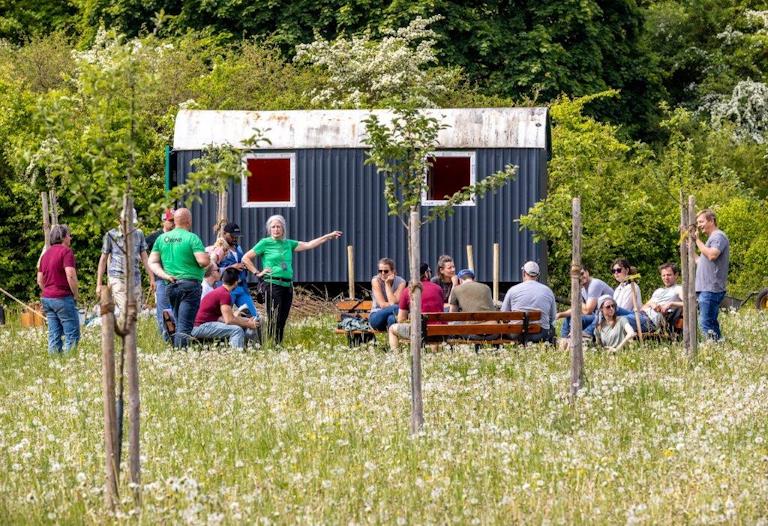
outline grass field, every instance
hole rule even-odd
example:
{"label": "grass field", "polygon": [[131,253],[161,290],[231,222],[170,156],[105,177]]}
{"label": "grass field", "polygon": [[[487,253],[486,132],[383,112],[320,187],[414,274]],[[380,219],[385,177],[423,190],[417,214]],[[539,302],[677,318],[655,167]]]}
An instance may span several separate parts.
{"label": "grass field", "polygon": [[[768,318],[752,311],[724,317],[725,344],[701,347],[698,363],[689,367],[679,345],[646,344],[613,356],[593,350],[586,352],[588,385],[574,405],[568,404],[569,357],[546,346],[475,353],[469,348],[427,354],[424,359],[425,430],[418,438],[409,436],[409,355],[386,353],[374,348],[350,349],[330,331],[331,319],[316,318],[291,323],[286,349],[240,352],[218,349],[173,352],[162,347],[150,319],[139,325],[142,420],[142,509],[133,509],[124,466],[118,522],[150,524],[358,524],[367,523],[422,524],[712,524],[768,524]],[[49,358],[44,330],[26,330],[0,326],[0,524],[109,523],[103,504],[103,463],[99,333],[87,332],[75,357]]]}

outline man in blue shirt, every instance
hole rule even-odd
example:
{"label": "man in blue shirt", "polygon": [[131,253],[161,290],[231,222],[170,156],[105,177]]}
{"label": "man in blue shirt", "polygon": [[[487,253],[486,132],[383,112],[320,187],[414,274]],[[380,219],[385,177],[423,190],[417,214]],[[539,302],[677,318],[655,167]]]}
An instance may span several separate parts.
{"label": "man in blue shirt", "polygon": [[717,227],[716,217],[713,211],[709,209],[704,209],[697,216],[697,229],[708,237],[704,243],[697,234],[695,241],[700,254],[697,258],[695,285],[699,307],[699,325],[702,332],[708,339],[716,341],[722,340],[718,317],[719,308],[725,295],[730,256],[729,241],[724,232]]}

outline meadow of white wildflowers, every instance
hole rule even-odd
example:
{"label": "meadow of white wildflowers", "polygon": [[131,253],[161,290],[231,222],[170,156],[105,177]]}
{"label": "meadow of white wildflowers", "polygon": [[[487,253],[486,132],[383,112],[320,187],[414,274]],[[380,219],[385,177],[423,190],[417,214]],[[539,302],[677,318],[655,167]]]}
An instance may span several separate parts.
{"label": "meadow of white wildflowers", "polygon": [[[545,347],[475,353],[470,349],[428,353],[424,359],[425,431],[415,439],[409,436],[409,363],[407,353],[392,354],[373,348],[349,349],[331,331],[331,320],[318,319],[293,324],[286,349],[240,352],[218,349],[173,352],[160,345],[150,319],[141,322],[140,357],[142,417],[143,507],[134,510],[125,479],[121,483],[122,506],[113,521],[134,523],[309,524],[393,523],[398,524],[507,524],[516,522],[566,524],[696,524],[727,523],[768,524],[768,318],[752,311],[725,316],[726,344],[702,347],[697,365],[689,367],[678,345],[646,344],[616,355],[587,351],[588,385],[573,407],[567,399],[569,356]],[[65,359],[47,356],[45,331],[0,327],[0,524],[103,523],[111,521],[103,507],[102,424],[99,335],[88,331],[77,355]]]}

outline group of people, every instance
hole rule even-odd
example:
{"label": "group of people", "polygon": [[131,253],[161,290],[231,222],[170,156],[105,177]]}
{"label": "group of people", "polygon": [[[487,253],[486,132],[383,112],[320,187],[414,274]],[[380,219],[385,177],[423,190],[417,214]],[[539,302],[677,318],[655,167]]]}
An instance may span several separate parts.
{"label": "group of people", "polygon": [[[192,231],[192,214],[187,208],[166,210],[161,217],[162,228],[147,237],[137,228],[135,210],[129,224],[135,225],[130,229],[134,274],[131,287],[127,282],[126,237],[122,227],[112,229],[104,236],[96,280],[96,291],[100,295],[105,272],[118,312],[130,293],[139,305],[142,295],[140,267],[144,268],[155,296],[158,328],[175,347],[186,347],[191,339],[227,339],[232,347],[243,347],[248,340],[260,337],[261,319],[248,289],[248,271],[264,281],[267,337],[281,344],[293,299],[293,253],[314,249],[332,239],[338,239],[343,233],[334,231],[307,242],[287,238],[287,224],[281,215],[273,215],[266,222],[267,235],[245,253],[240,245],[240,227],[234,223],[224,225],[221,235],[211,247],[204,247],[202,240]],[[76,305],[79,295],[75,257],[71,247],[71,232],[67,225],[55,225],[49,236],[51,247],[44,252],[38,265],[37,281],[42,291],[42,301],[49,327],[49,352],[53,354],[73,350],[80,338],[80,323]],[[167,333],[164,315],[171,312],[176,326],[173,338]],[[261,271],[256,268],[257,259],[261,260]]]}
{"label": "group of people", "polygon": [[[171,311],[175,320],[174,347],[185,347],[190,339],[227,338],[232,346],[241,347],[260,332],[261,321],[248,289],[248,272],[263,280],[266,311],[266,336],[281,344],[293,300],[293,254],[315,248],[343,234],[336,230],[307,242],[288,239],[285,218],[273,214],[266,222],[266,236],[245,252],[239,244],[241,233],[238,224],[228,222],[214,245],[206,249],[198,236],[191,231],[193,217],[188,209],[167,210],[161,218],[163,227],[145,239],[141,230],[131,227],[134,267],[133,284],[126,284],[126,234],[118,227],[104,235],[95,288],[100,294],[105,273],[117,306],[123,305],[129,293],[141,304],[141,277],[139,267],[144,268],[156,298],[158,327],[166,336],[163,311]],[[681,288],[677,283],[678,271],[671,262],[659,266],[663,286],[656,290],[648,303],[643,304],[632,266],[624,259],[616,259],[610,269],[617,282],[615,289],[591,275],[588,268],[581,269],[582,300],[581,315],[583,334],[605,347],[619,349],[637,333],[655,330],[664,323],[664,316],[682,307]],[[49,325],[49,353],[67,352],[76,346],[81,335],[77,303],[79,292],[75,256],[71,248],[72,233],[66,224],[53,226],[49,238],[50,245],[38,263],[37,281],[42,291],[42,303]],[[707,338],[722,340],[717,314],[725,293],[729,260],[729,239],[717,226],[715,214],[708,208],[697,215],[697,230],[707,236],[706,241],[695,239],[698,252],[695,283],[699,306],[699,326]],[[472,269],[457,271],[453,259],[445,254],[438,259],[436,276],[428,264],[421,264],[422,312],[480,312],[496,310],[489,286],[476,281]],[[388,331],[390,347],[397,348],[398,340],[409,336],[410,295],[404,279],[397,274],[394,260],[382,257],[371,281],[373,304],[369,320],[373,329]],[[528,340],[554,342],[554,320],[564,319],[560,334],[564,347],[568,344],[571,326],[571,310],[557,313],[555,296],[549,287],[539,282],[540,268],[536,261],[529,261],[521,267],[522,282],[508,289],[500,310],[541,310],[541,332]],[[137,223],[134,210],[129,221],[120,224]],[[261,258],[261,271],[255,264]]]}

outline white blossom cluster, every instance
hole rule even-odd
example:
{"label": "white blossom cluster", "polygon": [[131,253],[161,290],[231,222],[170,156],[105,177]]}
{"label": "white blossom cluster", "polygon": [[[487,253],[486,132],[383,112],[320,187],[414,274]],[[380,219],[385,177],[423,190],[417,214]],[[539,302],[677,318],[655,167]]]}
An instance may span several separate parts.
{"label": "white blossom cluster", "polygon": [[765,144],[768,131],[768,87],[765,83],[746,80],[738,83],[734,88],[730,96],[712,96],[705,103],[701,110],[708,112],[713,126],[718,129],[725,123],[733,123],[733,137],[736,142],[752,141],[759,144]]}
{"label": "white blossom cluster", "polygon": [[394,30],[385,30],[381,40],[375,40],[369,32],[349,38],[338,38],[332,42],[321,38],[310,44],[302,44],[297,47],[296,62],[317,65],[327,76],[327,86],[312,93],[312,103],[340,107],[369,107],[388,103],[407,102],[427,107],[435,105],[434,100],[449,91],[458,81],[458,70],[434,67],[437,62],[435,46],[436,33],[427,27],[442,17],[435,16],[427,19],[418,17],[405,27]]}
{"label": "white blossom cluster", "polygon": [[475,352],[468,346],[426,353],[423,359],[426,426],[420,436],[409,436],[410,393],[408,353],[388,353],[373,345],[350,349],[332,330],[334,322],[321,316],[290,324],[286,348],[241,352],[217,348],[176,352],[163,348],[151,319],[140,323],[142,508],[134,507],[124,464],[120,506],[113,516],[102,507],[104,482],[99,334],[89,329],[76,356],[54,359],[47,356],[45,330],[0,328],[0,466],[0,519],[1,523],[250,524],[574,524],[766,524],[768,517],[768,380],[764,350],[768,347],[768,320],[755,312],[724,315],[725,344],[701,346],[698,362],[690,367],[679,344],[644,344],[614,355],[588,349],[586,356],[587,384],[573,405],[567,400],[570,356],[544,346]]}

